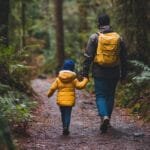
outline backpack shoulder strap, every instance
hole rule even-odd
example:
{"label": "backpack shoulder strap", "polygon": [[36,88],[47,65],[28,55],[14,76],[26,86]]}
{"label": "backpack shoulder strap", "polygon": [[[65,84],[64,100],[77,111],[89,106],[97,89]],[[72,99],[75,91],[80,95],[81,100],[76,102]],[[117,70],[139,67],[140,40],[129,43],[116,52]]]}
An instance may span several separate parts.
{"label": "backpack shoulder strap", "polygon": [[99,37],[100,33],[100,32],[96,32],[96,33]]}
{"label": "backpack shoulder strap", "polygon": [[99,36],[104,33],[98,32],[95,33]]}

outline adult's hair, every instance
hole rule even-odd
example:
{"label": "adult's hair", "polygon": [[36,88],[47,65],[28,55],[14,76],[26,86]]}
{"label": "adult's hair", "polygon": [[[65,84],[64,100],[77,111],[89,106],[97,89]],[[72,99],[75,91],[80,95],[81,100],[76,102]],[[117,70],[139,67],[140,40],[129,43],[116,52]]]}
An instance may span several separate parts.
{"label": "adult's hair", "polygon": [[110,17],[106,14],[101,14],[98,18],[98,27],[105,26],[110,24]]}

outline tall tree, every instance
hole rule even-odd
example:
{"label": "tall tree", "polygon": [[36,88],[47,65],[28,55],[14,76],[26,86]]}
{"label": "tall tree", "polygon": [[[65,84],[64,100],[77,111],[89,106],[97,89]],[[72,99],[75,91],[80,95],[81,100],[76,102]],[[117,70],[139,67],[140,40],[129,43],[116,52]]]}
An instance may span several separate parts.
{"label": "tall tree", "polygon": [[80,44],[82,49],[84,49],[87,41],[87,35],[89,31],[89,26],[87,18],[88,16],[89,8],[89,4],[90,0],[82,0],[84,1],[77,0],[78,7],[79,13],[79,26],[80,40]]}
{"label": "tall tree", "polygon": [[6,120],[6,118],[5,120],[3,116],[2,118],[3,111],[2,113],[0,109],[1,116],[0,114],[0,149],[2,149],[15,150],[15,148],[11,137],[10,130],[8,126],[8,124]]}
{"label": "tall tree", "polygon": [[50,49],[51,45],[50,44],[50,33],[49,32],[50,28],[49,30],[50,26],[50,0],[44,0],[42,8],[42,12],[45,17],[44,19],[45,21],[44,25],[46,26],[44,26],[45,30],[43,40],[45,40],[46,44],[45,42],[45,49]]}
{"label": "tall tree", "polygon": [[22,12],[22,19],[21,17],[22,23],[22,45],[24,48],[25,44],[25,34],[26,30],[25,32],[26,28],[25,29],[26,21],[26,12],[25,14],[26,8],[26,4],[25,0],[22,0],[22,4],[21,8]]}
{"label": "tall tree", "polygon": [[[9,32],[8,28],[9,20],[9,8],[10,10],[9,4],[10,4],[9,0],[0,0],[0,45],[8,46],[9,44],[8,32]],[[0,108],[0,149],[9,149],[14,150],[14,146],[12,141],[10,133],[8,129],[8,124],[7,126],[6,122],[2,116],[2,112]],[[0,80],[2,79],[3,81],[6,77],[7,79],[8,74],[7,69],[7,65],[5,65],[5,63],[0,64]],[[5,145],[6,143],[6,147]]]}
{"label": "tall tree", "polygon": [[146,0],[137,0],[133,2],[133,6],[135,6],[134,11],[135,20],[136,26],[136,39],[137,43],[136,45],[136,49],[138,53],[137,58],[138,56],[138,59],[150,65],[150,61],[149,54],[150,54],[148,46],[148,12],[147,14],[148,8],[148,1]]}
{"label": "tall tree", "polygon": [[64,44],[64,29],[63,25],[64,27],[63,18],[63,0],[54,0],[55,12],[55,19],[56,35],[56,49],[57,53],[56,51],[57,60],[58,70],[62,65],[65,57]]}
{"label": "tall tree", "polygon": [[18,50],[22,49],[23,45],[22,36],[23,35],[22,28],[22,0],[14,1],[16,0],[10,0],[10,7],[9,22],[9,37],[11,46],[15,47],[16,50]]}
{"label": "tall tree", "polygon": [[114,3],[116,7],[116,11],[118,24],[119,24],[124,32],[125,38],[127,42],[128,50],[129,48],[131,58],[135,58],[144,62],[147,64],[150,64],[150,58],[148,57],[150,53],[148,50],[149,49],[148,44],[148,2],[147,0],[124,0],[114,0]]}
{"label": "tall tree", "polygon": [[[4,0],[0,0],[0,46],[2,46],[2,45],[7,47],[9,44],[9,35],[8,37],[9,30],[8,25],[9,27],[9,12],[10,6],[9,8],[10,2],[9,0],[2,1]],[[3,82],[8,83],[8,79],[7,81],[9,75],[9,71],[8,69],[7,62],[5,62],[5,59],[1,59],[0,62],[0,81],[5,81]],[[0,48],[0,52],[3,54],[5,51],[5,50],[3,47],[1,50]],[[1,58],[3,58],[2,56]]]}
{"label": "tall tree", "polygon": [[3,45],[8,45],[9,41],[8,36],[8,30],[9,16],[9,0],[5,0],[4,2],[4,0],[0,0],[0,43],[5,44]]}

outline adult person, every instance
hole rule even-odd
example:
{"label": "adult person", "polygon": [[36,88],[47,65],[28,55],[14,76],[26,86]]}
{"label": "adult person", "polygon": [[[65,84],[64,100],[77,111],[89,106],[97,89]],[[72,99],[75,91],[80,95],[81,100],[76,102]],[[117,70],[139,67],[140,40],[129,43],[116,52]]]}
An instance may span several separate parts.
{"label": "adult person", "polygon": [[111,117],[114,105],[114,101],[115,91],[117,84],[119,80],[123,83],[125,80],[127,73],[127,53],[126,49],[125,44],[120,35],[113,31],[110,26],[110,19],[108,15],[107,14],[103,14],[98,17],[98,24],[99,32],[91,35],[87,44],[87,45],[84,56],[85,56],[85,59],[83,63],[83,76],[87,77],[89,74],[90,67],[92,64],[92,75],[94,79],[94,83],[96,98],[96,103],[99,115],[102,121],[100,127],[101,133],[103,133],[107,132],[107,131]]}

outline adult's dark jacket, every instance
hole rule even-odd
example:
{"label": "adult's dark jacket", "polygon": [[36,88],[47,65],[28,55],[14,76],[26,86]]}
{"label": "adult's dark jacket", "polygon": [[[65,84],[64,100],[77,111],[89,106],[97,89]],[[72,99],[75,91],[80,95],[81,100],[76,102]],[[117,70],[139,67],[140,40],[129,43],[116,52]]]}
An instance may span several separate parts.
{"label": "adult's dark jacket", "polygon": [[[99,77],[113,79],[120,79],[122,80],[126,78],[127,72],[127,52],[125,44],[123,40],[121,38],[120,43],[120,49],[119,53],[120,59],[120,65],[113,67],[104,67],[94,62],[94,56],[95,58],[98,42],[98,35],[99,34],[95,33],[91,35],[88,42],[84,56],[85,56],[85,59],[83,63],[83,76],[88,76],[91,64],[92,64],[92,76],[95,77]],[[100,28],[100,32],[104,34],[107,33],[113,32],[110,27],[111,26],[104,26]]]}

